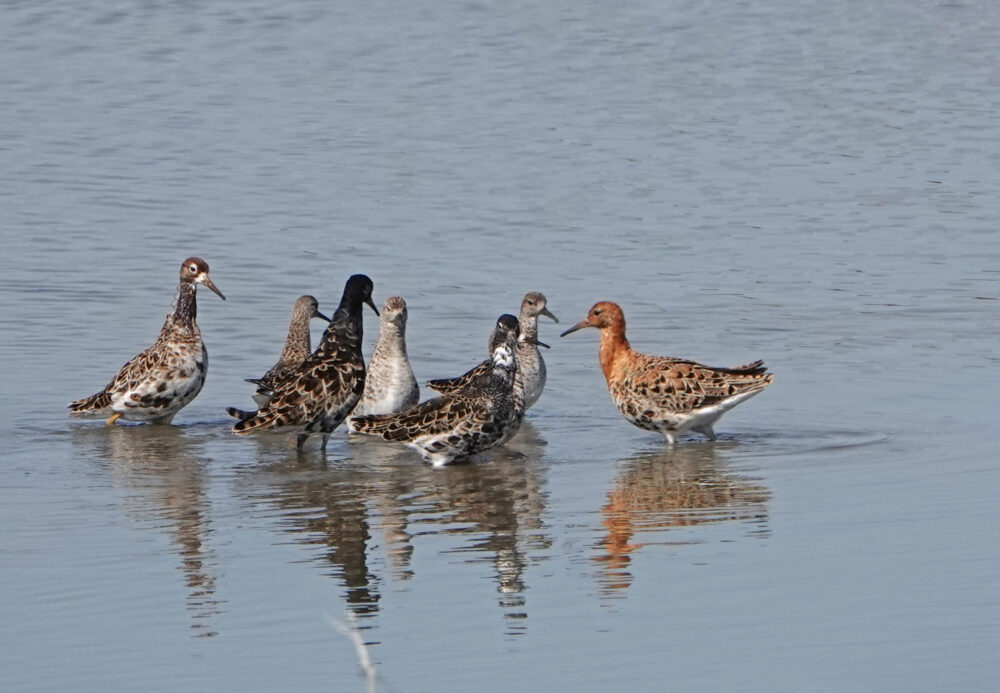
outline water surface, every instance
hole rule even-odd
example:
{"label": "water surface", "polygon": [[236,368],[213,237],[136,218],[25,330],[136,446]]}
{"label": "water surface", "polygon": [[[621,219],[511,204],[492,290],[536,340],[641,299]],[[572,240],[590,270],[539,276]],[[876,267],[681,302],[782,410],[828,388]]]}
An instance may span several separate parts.
{"label": "water surface", "polygon": [[[1000,276],[997,204],[1000,12],[992,2],[659,3],[632,3],[294,4],[7,3],[0,26],[0,224],[5,250],[0,277],[0,362],[4,363],[0,522],[0,688],[13,691],[366,690],[354,646],[335,624],[360,632],[383,690],[943,690],[992,690],[998,677],[997,395]],[[541,323],[550,383],[516,440],[472,464],[433,470],[407,450],[335,433],[327,454],[298,454],[282,436],[234,437],[222,408],[250,404],[248,384],[276,360],[294,298],[309,292],[329,311],[353,272],[373,277],[377,302],[398,293],[409,301],[409,352],[419,381],[458,374],[479,360],[497,314],[515,311],[525,291],[543,290],[561,324]],[[729,366],[763,357],[776,375],[773,387],[723,418],[717,443],[691,438],[673,449],[620,419],[597,367],[596,331],[555,336],[601,298],[623,305],[635,349]],[[204,392],[165,429],[67,420],[64,403],[98,390],[125,360],[153,341],[172,296],[181,259],[202,255],[228,301],[201,292],[198,317],[212,360]],[[366,315],[369,354],[378,322]]]}

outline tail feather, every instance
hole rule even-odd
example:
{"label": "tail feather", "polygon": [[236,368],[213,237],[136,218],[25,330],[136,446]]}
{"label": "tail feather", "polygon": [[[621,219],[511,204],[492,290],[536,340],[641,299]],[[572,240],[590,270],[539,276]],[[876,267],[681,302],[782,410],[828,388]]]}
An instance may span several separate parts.
{"label": "tail feather", "polygon": [[465,373],[457,377],[437,379],[427,381],[427,387],[444,394],[450,394],[462,390],[482,376],[489,373],[492,369],[492,363],[489,359],[477,365]]}
{"label": "tail feather", "polygon": [[747,382],[747,389],[758,390],[762,390],[771,384],[773,377],[772,373],[762,373],[760,374],[754,374],[755,376],[753,379]]}
{"label": "tail feather", "polygon": [[72,402],[67,405],[71,414],[97,413],[111,406],[111,397],[107,390],[102,391],[81,399]]}
{"label": "tail feather", "polygon": [[266,428],[272,424],[278,417],[277,413],[271,410],[263,411],[250,412],[250,416],[237,422],[232,429],[233,432],[239,434],[248,434],[256,430]]}
{"label": "tail feather", "polygon": [[738,369],[749,374],[759,375],[763,375],[769,371],[762,360],[758,360],[743,366]]}
{"label": "tail feather", "polygon": [[449,378],[445,379],[435,379],[427,381],[427,387],[432,390],[442,393],[449,393],[461,389],[464,384],[460,378]]}
{"label": "tail feather", "polygon": [[713,369],[725,373],[744,376],[763,376],[767,374],[767,380],[769,383],[771,375],[767,373],[767,368],[764,364],[764,360],[756,360],[756,361],[743,365],[730,368],[715,368]]}
{"label": "tail feather", "polygon": [[703,400],[700,406],[713,406],[717,404],[729,402],[728,408],[743,400],[749,395],[758,393],[771,384],[773,375],[767,372],[762,363],[758,361],[742,367],[727,369],[713,369],[714,376],[700,383],[700,390],[703,396]]}
{"label": "tail feather", "polygon": [[743,372],[735,371],[728,380],[730,389],[734,392],[758,391],[764,389],[772,382],[773,374],[761,371]]}
{"label": "tail feather", "polygon": [[354,430],[360,433],[382,436],[388,440],[387,434],[391,434],[396,426],[396,414],[384,414],[380,415],[365,415],[352,418],[351,423]]}
{"label": "tail feather", "polygon": [[227,407],[225,410],[228,415],[241,421],[249,419],[258,413],[255,411],[242,410],[234,407]]}

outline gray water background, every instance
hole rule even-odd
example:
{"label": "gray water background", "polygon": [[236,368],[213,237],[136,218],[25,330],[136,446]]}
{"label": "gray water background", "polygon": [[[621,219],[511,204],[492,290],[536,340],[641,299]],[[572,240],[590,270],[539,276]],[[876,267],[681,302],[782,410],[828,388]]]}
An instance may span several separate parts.
{"label": "gray water background", "polygon": [[[996,690],[1000,612],[997,489],[1000,107],[1000,5],[988,1],[399,3],[223,2],[3,3],[0,7],[0,355],[4,386],[0,407],[0,691],[365,691],[354,646],[336,622],[360,632],[383,691],[631,690],[878,691]],[[312,292],[329,311],[353,272],[373,277],[377,302],[399,293],[410,303],[409,347],[418,380],[457,374],[481,358],[492,321],[530,290],[544,291],[561,324],[541,323],[550,384],[516,440],[472,465],[431,470],[409,451],[336,433],[327,455],[297,455],[281,437],[235,438],[221,409],[250,403],[247,383],[276,360],[294,298]],[[727,366],[763,357],[776,375],[772,388],[724,417],[715,444],[693,438],[673,450],[622,420],[606,394],[593,330],[557,338],[599,298],[622,304],[636,349]],[[199,320],[212,360],[205,390],[167,429],[68,421],[64,403],[98,390],[125,360],[153,341],[170,302],[182,258],[204,256],[228,301],[200,291]],[[378,323],[366,315],[369,354]]]}

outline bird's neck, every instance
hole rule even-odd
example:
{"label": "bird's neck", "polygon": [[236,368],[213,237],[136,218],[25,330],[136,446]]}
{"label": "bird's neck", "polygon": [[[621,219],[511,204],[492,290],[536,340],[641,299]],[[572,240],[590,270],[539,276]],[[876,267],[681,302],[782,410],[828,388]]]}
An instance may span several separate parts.
{"label": "bird's neck", "polygon": [[380,330],[373,354],[373,359],[376,354],[384,358],[389,357],[398,357],[407,358],[407,353],[405,341],[405,333],[403,328],[393,322],[385,322],[380,325]]}
{"label": "bird's neck", "polygon": [[363,322],[360,308],[345,308],[342,303],[336,311],[330,324],[325,331],[318,350],[322,351],[335,350],[344,346],[359,348],[363,337]]}
{"label": "bird's neck", "polygon": [[632,350],[626,337],[624,327],[611,326],[602,329],[599,356],[600,364],[606,379],[610,382],[613,371],[618,360],[626,356]]}
{"label": "bird's neck", "polygon": [[303,320],[296,316],[290,323],[286,341],[280,358],[281,362],[296,359],[300,360],[311,353],[311,337],[309,327],[309,318]]}
{"label": "bird's neck", "polygon": [[172,305],[164,323],[161,334],[174,333],[195,334],[199,331],[196,322],[197,307],[196,298],[196,288],[194,284],[187,282],[181,282],[179,286]]}
{"label": "bird's neck", "polygon": [[534,315],[525,315],[518,318],[520,336],[533,339],[537,339],[538,329],[538,318]]}

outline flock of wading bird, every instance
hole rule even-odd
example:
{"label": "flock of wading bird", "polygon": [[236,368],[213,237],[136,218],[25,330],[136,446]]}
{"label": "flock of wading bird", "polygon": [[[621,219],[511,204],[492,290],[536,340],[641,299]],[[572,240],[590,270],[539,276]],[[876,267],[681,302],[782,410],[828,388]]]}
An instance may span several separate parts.
{"label": "flock of wading bird", "polygon": [[[546,382],[546,368],[538,348],[537,321],[543,315],[557,322],[541,292],[525,295],[518,316],[501,314],[490,336],[488,358],[461,376],[427,383],[441,395],[419,403],[419,389],[408,360],[405,342],[406,302],[398,296],[387,299],[380,314],[372,298],[373,282],[361,274],[348,278],[338,307],[330,318],[319,312],[316,298],[304,296],[296,300],[282,358],[261,378],[253,379],[255,410],[226,409],[237,420],[232,430],[242,435],[269,430],[296,434],[299,450],[311,434],[320,434],[324,450],[330,435],[345,419],[351,432],[374,435],[413,447],[430,463],[440,466],[478,453],[510,440],[518,431],[526,410],[538,400]],[[682,433],[693,431],[715,440],[713,425],[726,411],[768,387],[772,378],[761,360],[733,368],[710,367],[688,360],[647,355],[632,350],[625,335],[625,318],[618,304],[601,300],[590,309],[586,317],[560,336],[591,326],[601,330],[599,360],[613,401],[628,422],[663,435],[671,446]],[[207,374],[207,355],[196,320],[196,288],[199,283],[226,299],[210,278],[208,263],[193,256],[182,263],[176,296],[155,344],[128,361],[102,391],[69,404],[70,414],[106,417],[108,426],[120,419],[165,425],[200,392]],[[380,317],[380,333],[368,368],[362,355],[363,309],[366,304]],[[312,351],[308,325],[314,317],[329,323],[317,348]]]}

